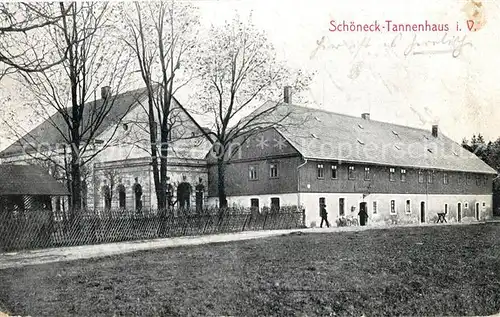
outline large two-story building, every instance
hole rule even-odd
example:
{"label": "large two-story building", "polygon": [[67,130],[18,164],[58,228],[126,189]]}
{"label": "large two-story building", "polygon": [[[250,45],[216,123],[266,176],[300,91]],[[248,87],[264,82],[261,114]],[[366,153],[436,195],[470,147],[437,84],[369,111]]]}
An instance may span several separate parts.
{"label": "large two-story building", "polygon": [[[139,204],[142,210],[157,210],[157,202],[153,178],[151,159],[151,147],[147,109],[147,92],[145,88],[112,94],[109,87],[102,87],[101,98],[85,104],[83,131],[88,131],[83,136],[82,148],[86,148],[83,160],[88,161],[82,168],[83,187],[82,196],[82,204],[85,208],[102,210],[106,208],[136,210]],[[171,113],[171,126],[169,138],[168,169],[168,194],[173,202],[178,202],[181,196],[184,207],[201,207],[207,199],[207,172],[205,156],[211,145],[193,122],[193,118],[180,107],[178,101],[174,98]],[[69,161],[69,151],[67,147],[68,133],[63,115],[57,111],[0,153],[0,164],[32,164],[44,166],[53,176],[61,180],[65,179],[65,171],[62,167]],[[88,124],[92,115],[92,109],[103,107],[109,98],[113,100],[110,111],[103,119],[98,128],[89,129]],[[65,202],[58,198],[54,202],[56,211],[64,210]],[[141,191],[135,190],[139,184]],[[91,137],[89,131],[93,131]]]}
{"label": "large two-story building", "polygon": [[[426,130],[371,120],[368,113],[355,117],[294,105],[283,101],[270,114],[278,124],[268,127],[241,144],[232,144],[239,149],[226,168],[226,192],[229,205],[237,205],[251,207],[295,205],[305,208],[306,225],[313,226],[320,222],[319,207],[322,203],[326,204],[330,220],[351,216],[357,218],[360,211],[368,213],[368,223],[423,223],[437,220],[438,213],[445,213],[447,221],[469,221],[489,218],[492,214],[492,180],[498,173],[473,154],[439,132],[437,124]],[[209,158],[209,202],[217,205],[217,165]],[[268,101],[261,109],[268,109],[276,105]],[[285,96],[285,100],[289,101],[291,96]]]}
{"label": "large two-story building", "polygon": [[[256,208],[290,205],[304,207],[307,227],[319,224],[319,205],[325,203],[331,222],[341,217],[358,217],[360,210],[368,213],[368,224],[391,222],[406,223],[422,223],[435,221],[438,213],[446,213],[447,221],[470,221],[490,218],[492,214],[492,180],[498,173],[477,157],[441,133],[436,124],[425,130],[371,120],[368,113],[354,117],[291,104],[290,89],[285,89],[285,103],[266,102],[256,112],[276,107],[264,120],[276,124],[264,127],[245,141],[237,141],[232,145],[236,152],[227,165],[225,175],[225,186],[229,205]],[[97,154],[85,167],[84,205],[89,208],[102,209],[111,208],[136,209],[139,200],[144,210],[156,210],[156,198],[151,168],[151,158],[148,152],[149,142],[147,115],[142,106],[147,98],[145,88],[116,95],[112,113],[107,116],[92,140],[92,148],[86,155]],[[168,162],[169,194],[178,207],[181,196],[185,207],[218,205],[217,166],[210,154],[210,143],[204,137],[190,115],[174,105],[179,120],[172,133]],[[38,161],[45,156],[63,165],[65,155],[57,145],[66,143],[56,125],[64,126],[63,118],[57,113],[0,153],[0,162],[14,164]],[[103,97],[87,107],[98,106],[105,102],[107,89],[103,89]],[[63,171],[52,170],[54,176],[64,178]],[[100,152],[99,144],[110,139],[106,148]],[[136,192],[137,184],[141,185],[140,195]],[[55,210],[62,208],[55,201]]]}

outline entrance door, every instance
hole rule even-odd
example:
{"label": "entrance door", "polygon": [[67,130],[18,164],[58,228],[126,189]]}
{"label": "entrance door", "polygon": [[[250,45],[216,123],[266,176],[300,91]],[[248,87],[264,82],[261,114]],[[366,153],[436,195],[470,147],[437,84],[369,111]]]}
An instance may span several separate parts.
{"label": "entrance door", "polygon": [[462,216],[462,205],[463,204],[459,203],[457,205],[457,216],[458,222],[461,222]]}
{"label": "entrance door", "polygon": [[368,218],[367,209],[367,204],[366,202],[362,202],[360,203],[359,220],[360,226],[365,226],[367,222]]}
{"label": "entrance door", "polygon": [[480,205],[481,204],[477,203],[475,205],[475,212],[476,220],[478,220],[479,222],[480,218]]}
{"label": "entrance door", "polygon": [[423,200],[420,205],[420,221],[421,223],[425,223],[425,203]]}

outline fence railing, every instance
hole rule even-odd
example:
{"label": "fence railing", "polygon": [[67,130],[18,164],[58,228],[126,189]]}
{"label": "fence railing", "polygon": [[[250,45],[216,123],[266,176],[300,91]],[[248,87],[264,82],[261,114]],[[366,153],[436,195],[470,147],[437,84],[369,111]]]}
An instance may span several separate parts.
{"label": "fence railing", "polygon": [[303,212],[294,207],[285,207],[278,211],[262,213],[233,208],[221,210],[217,209],[205,210],[199,213],[187,211],[161,213],[157,211],[140,212],[124,210],[87,210],[81,213],[72,221],[64,221],[56,220],[52,212],[45,210],[31,210],[20,213],[4,212],[0,214],[0,251],[8,251],[66,246],[72,246],[147,239],[235,232],[254,230],[269,230],[299,228],[303,227]]}

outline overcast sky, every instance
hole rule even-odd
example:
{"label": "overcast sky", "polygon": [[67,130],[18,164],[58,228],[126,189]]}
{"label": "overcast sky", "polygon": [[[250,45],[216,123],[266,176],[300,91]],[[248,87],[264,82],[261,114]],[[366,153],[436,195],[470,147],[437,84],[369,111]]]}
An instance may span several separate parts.
{"label": "overcast sky", "polygon": [[[462,10],[467,1],[449,0],[427,0],[331,1],[239,0],[221,0],[217,1],[195,1],[201,10],[203,26],[222,23],[238,11],[244,17],[252,11],[255,24],[265,30],[276,47],[281,57],[287,60],[291,66],[318,71],[313,84],[307,94],[310,106],[357,116],[364,112],[371,112],[371,119],[430,129],[432,124],[439,123],[440,130],[457,141],[476,133],[482,133],[488,139],[500,138],[500,131],[497,127],[500,117],[500,110],[497,105],[500,100],[499,59],[500,53],[499,30],[499,6],[492,1],[481,3],[486,22],[478,32],[469,32],[467,28],[467,14]],[[383,26],[386,20],[391,20],[395,23],[423,23],[448,24],[451,30],[447,32],[406,32],[402,34],[386,31],[371,33],[329,32],[331,19],[341,22],[370,23],[376,20]],[[17,93],[8,80],[0,83],[1,94]],[[458,57],[453,57],[451,52],[440,52],[459,47],[461,43],[463,47]],[[22,102],[22,98],[13,97],[15,103]],[[0,143],[0,148],[7,146],[5,141]],[[323,48],[317,49],[322,38]],[[458,21],[461,31],[455,31]],[[440,42],[434,45],[428,41]],[[4,107],[14,107],[8,104]]]}

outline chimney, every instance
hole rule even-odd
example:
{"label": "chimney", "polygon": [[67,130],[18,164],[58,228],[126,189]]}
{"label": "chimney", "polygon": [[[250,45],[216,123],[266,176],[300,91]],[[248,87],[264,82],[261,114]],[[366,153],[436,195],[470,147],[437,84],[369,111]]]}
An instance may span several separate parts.
{"label": "chimney", "polygon": [[432,125],[432,136],[436,138],[438,137],[438,125]]}
{"label": "chimney", "polygon": [[361,118],[362,116],[362,119],[366,120],[370,120],[370,113],[362,113]]}
{"label": "chimney", "polygon": [[290,86],[285,86],[284,89],[284,102],[288,104],[292,104],[292,87]]}
{"label": "chimney", "polygon": [[105,99],[110,96],[111,92],[111,87],[109,86],[103,86],[105,87],[101,87],[101,99]]}

